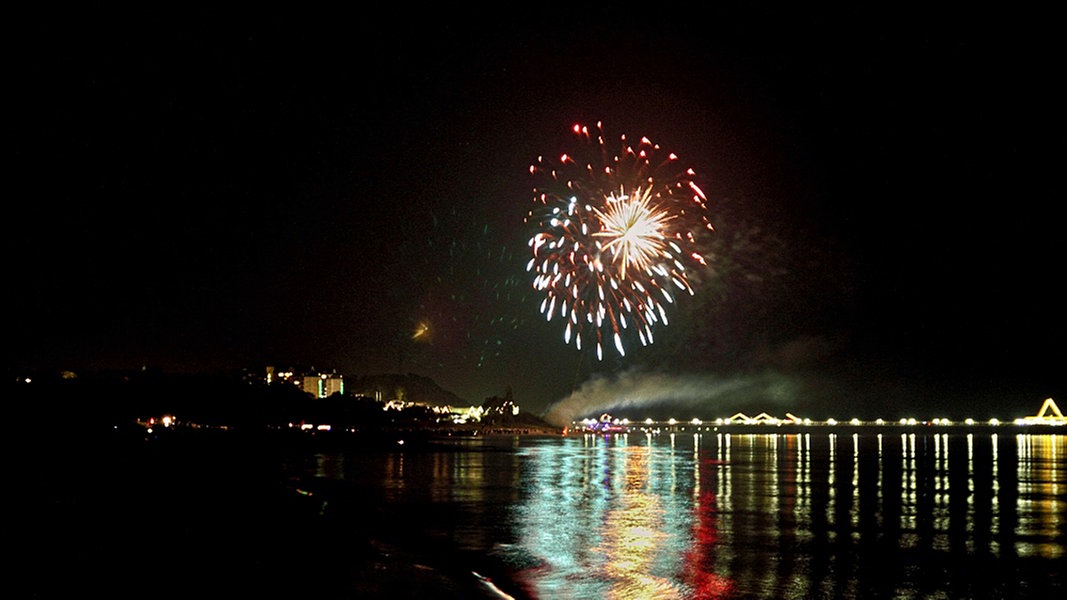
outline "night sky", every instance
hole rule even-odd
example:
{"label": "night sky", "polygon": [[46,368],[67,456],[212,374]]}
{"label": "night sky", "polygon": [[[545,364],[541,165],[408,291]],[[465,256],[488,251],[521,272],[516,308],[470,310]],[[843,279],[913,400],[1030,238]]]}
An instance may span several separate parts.
{"label": "night sky", "polygon": [[[646,376],[745,395],[747,410],[843,417],[914,410],[927,417],[1031,414],[1051,395],[1067,406],[1063,308],[1063,135],[1062,48],[1046,15],[1001,8],[942,13],[893,7],[840,9],[704,8],[580,9],[532,5],[474,12],[193,10],[87,8],[15,16],[8,84],[14,161],[7,196],[10,368],[14,373],[151,367],[168,372],[208,372],[266,365],[311,366],[352,377],[391,372],[416,372],[475,404],[510,387],[521,406],[537,413],[593,381],[635,390]],[[564,344],[557,324],[544,322],[527,271],[532,160],[559,152],[572,124],[598,122],[614,134],[646,135],[684,157],[704,177],[714,234],[708,270],[653,345],[602,361]],[[672,400],[715,417],[731,393],[688,391]],[[420,322],[430,324],[427,339],[412,339]]]}

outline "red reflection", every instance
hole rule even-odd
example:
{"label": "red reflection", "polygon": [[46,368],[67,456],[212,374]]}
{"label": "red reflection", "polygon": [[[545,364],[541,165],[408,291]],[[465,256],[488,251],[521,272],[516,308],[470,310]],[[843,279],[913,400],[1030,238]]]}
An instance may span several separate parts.
{"label": "red reflection", "polygon": [[714,547],[718,540],[716,493],[712,487],[720,461],[705,460],[700,462],[700,482],[707,482],[706,487],[702,487],[694,506],[692,537],[693,542],[684,555],[683,571],[686,582],[693,590],[694,598],[707,599],[728,598],[734,587],[733,581],[714,572],[715,560]]}

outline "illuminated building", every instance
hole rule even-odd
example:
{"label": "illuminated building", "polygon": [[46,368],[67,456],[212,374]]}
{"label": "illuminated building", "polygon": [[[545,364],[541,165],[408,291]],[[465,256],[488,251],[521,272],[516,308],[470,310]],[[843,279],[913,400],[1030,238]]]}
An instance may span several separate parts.
{"label": "illuminated building", "polygon": [[302,388],[304,392],[310,394],[316,398],[325,398],[336,393],[343,394],[344,390],[343,376],[335,373],[331,374],[305,375],[303,378]]}

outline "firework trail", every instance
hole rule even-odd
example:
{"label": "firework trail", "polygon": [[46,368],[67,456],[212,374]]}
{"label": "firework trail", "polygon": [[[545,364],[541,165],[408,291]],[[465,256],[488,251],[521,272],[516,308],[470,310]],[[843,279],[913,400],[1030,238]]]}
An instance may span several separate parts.
{"label": "firework trail", "polygon": [[668,325],[667,304],[674,304],[677,292],[694,295],[690,272],[708,265],[698,249],[700,234],[713,230],[707,216],[707,198],[695,180],[694,170],[682,167],[677,157],[644,137],[632,142],[623,134],[617,149],[609,149],[600,122],[594,132],[580,125],[574,125],[575,152],[562,154],[556,162],[540,157],[529,169],[535,179],[534,206],[526,220],[538,229],[528,242],[532,254],[526,270],[533,273],[533,288],[544,295],[540,310],[548,321],[558,318],[564,323],[564,342],[582,349],[584,343],[594,342],[598,359],[603,359],[604,340],[612,340],[619,355],[625,357],[625,344],[635,336],[643,346],[653,343],[654,325]]}

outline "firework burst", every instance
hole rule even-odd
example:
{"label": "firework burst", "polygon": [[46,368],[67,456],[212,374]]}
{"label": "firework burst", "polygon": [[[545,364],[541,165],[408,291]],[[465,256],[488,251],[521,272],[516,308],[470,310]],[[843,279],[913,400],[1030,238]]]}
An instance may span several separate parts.
{"label": "firework burst", "polygon": [[611,339],[619,355],[624,356],[626,343],[635,336],[642,345],[652,344],[655,325],[668,325],[667,305],[675,303],[675,293],[694,294],[690,272],[707,264],[698,249],[700,232],[713,230],[707,216],[707,198],[695,181],[694,170],[681,167],[677,155],[662,152],[660,146],[643,137],[634,144],[621,135],[619,148],[611,151],[606,143],[600,122],[594,131],[576,124],[572,130],[578,143],[573,153],[564,153],[556,162],[540,157],[529,169],[535,178],[534,205],[526,220],[537,228],[529,243],[532,255],[526,269],[533,274],[533,288],[544,296],[539,309],[548,321],[558,318],[564,322],[564,342],[581,350],[584,343],[594,342],[598,359],[602,359],[605,340]]}

